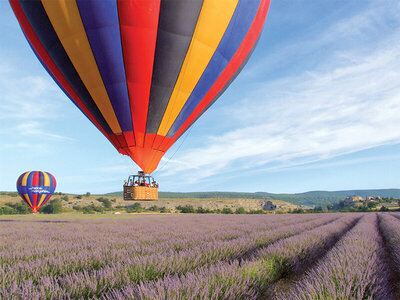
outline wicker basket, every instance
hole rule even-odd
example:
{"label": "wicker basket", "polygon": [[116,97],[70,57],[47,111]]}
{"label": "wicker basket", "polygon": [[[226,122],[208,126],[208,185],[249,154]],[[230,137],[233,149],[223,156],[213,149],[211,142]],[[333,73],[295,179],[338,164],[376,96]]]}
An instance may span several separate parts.
{"label": "wicker basket", "polygon": [[149,201],[154,200],[158,200],[158,188],[154,187],[136,186],[124,186],[124,200],[145,200]]}

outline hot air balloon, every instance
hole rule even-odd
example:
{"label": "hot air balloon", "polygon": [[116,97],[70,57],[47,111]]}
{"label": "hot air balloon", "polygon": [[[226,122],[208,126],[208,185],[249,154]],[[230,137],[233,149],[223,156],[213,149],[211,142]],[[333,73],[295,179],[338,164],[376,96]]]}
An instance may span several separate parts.
{"label": "hot air balloon", "polygon": [[129,156],[148,174],[156,169],[163,155],[175,142],[219,97],[236,77],[248,60],[257,43],[269,8],[270,0],[109,0],[10,0],[12,8],[31,47],[44,67],[68,97],[122,154]]}
{"label": "hot air balloon", "polygon": [[31,171],[23,173],[18,179],[17,182],[17,188],[18,192],[21,197],[31,208],[34,213],[35,213],[47,202],[54,192],[56,187],[56,181],[53,175],[47,172],[39,171]]}

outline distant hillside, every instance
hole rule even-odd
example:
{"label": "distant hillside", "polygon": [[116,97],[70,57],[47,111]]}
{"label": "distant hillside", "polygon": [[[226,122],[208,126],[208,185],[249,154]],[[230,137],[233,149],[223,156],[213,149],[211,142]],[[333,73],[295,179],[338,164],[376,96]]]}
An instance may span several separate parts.
{"label": "distant hillside", "polygon": [[[322,205],[334,203],[342,200],[348,196],[359,195],[364,197],[367,196],[374,196],[387,197],[400,198],[400,189],[379,189],[375,190],[356,190],[334,191],[313,191],[301,193],[289,194],[276,194],[264,192],[249,193],[229,192],[192,192],[186,193],[164,192],[159,192],[159,198],[175,198],[179,199],[186,198],[215,198],[226,199],[228,198],[233,199],[237,198],[246,199],[264,199],[283,200],[298,205]],[[117,192],[105,194],[108,196],[122,196],[122,192]]]}

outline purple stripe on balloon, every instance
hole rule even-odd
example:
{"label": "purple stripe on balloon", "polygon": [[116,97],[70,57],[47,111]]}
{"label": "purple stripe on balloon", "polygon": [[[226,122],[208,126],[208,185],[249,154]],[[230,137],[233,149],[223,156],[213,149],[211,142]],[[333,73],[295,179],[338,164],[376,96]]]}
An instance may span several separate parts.
{"label": "purple stripe on balloon", "polygon": [[77,0],[78,6],[84,27],[94,56],[101,75],[110,100],[113,107],[119,123],[123,131],[132,131],[133,129],[129,99],[127,87],[120,35],[117,2],[114,0]]}

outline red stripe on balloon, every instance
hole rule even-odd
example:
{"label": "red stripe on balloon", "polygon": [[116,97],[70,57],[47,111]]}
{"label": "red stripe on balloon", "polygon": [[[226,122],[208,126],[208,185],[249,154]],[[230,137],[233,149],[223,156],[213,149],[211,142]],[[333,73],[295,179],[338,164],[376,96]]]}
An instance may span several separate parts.
{"label": "red stripe on balloon", "polygon": [[[39,172],[37,171],[35,171],[32,178],[32,187],[37,186],[39,186]],[[38,196],[37,192],[32,191],[33,205],[33,207],[36,207],[37,205],[37,200]]]}
{"label": "red stripe on balloon", "polygon": [[154,59],[160,6],[160,0],[150,1],[128,1],[117,0],[120,26],[121,40],[127,81],[134,132],[136,142],[136,146],[143,147],[147,120],[147,116]]}
{"label": "red stripe on balloon", "polygon": [[52,60],[41,43],[29,22],[26,17],[18,1],[19,0],[9,0],[12,8],[27,39],[32,47],[54,77],[67,93],[68,95],[90,120],[103,134],[105,136],[109,139],[109,137],[101,126],[93,116],[74,91]]}
{"label": "red stripe on balloon", "polygon": [[164,152],[171,146],[192,123],[197,117],[217,95],[220,90],[226,85],[237,69],[238,69],[249,54],[261,31],[267,15],[268,9],[270,4],[270,0],[263,0],[251,27],[246,35],[246,36],[234,56],[213,86],[211,88],[196,108],[172,138],[172,142],[164,143],[158,147],[161,147]]}

